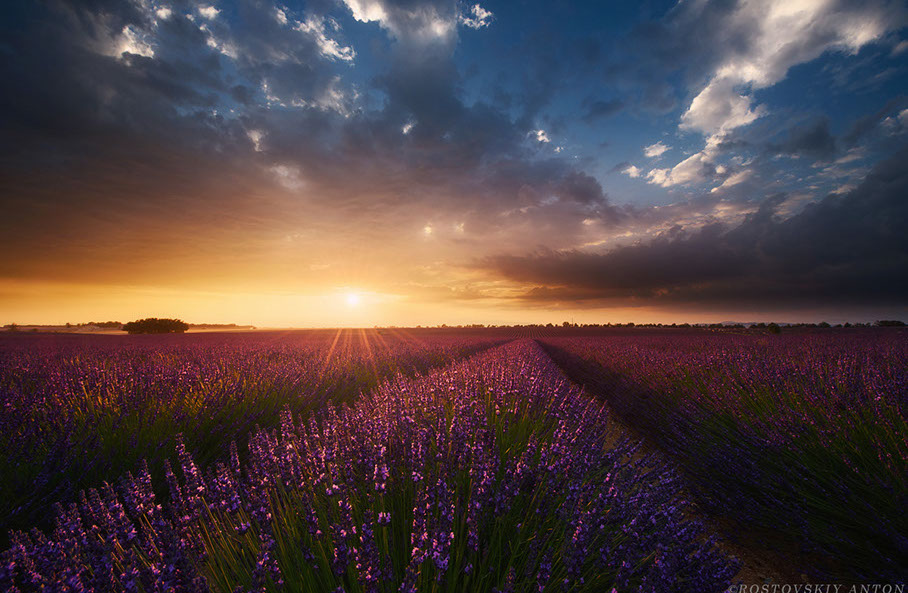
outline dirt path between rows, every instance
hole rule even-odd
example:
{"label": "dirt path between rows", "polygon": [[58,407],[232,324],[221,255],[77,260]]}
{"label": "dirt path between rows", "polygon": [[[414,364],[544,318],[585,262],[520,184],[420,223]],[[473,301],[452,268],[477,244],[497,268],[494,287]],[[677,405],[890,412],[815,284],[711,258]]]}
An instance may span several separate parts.
{"label": "dirt path between rows", "polygon": [[[756,542],[774,541],[772,545],[795,548],[791,542],[778,542],[778,535],[754,530],[743,531],[733,520],[716,516],[705,511],[698,505],[696,499],[686,491],[681,491],[681,497],[690,502],[688,516],[701,522],[709,534],[716,534],[720,539],[719,547],[728,555],[735,557],[741,562],[741,569],[732,581],[736,584],[784,584],[807,583],[807,577],[798,570],[797,555],[779,553],[758,545],[741,545],[739,541]],[[558,348],[537,339],[536,342],[570,380],[586,393],[600,401],[609,408],[609,423],[613,425],[618,433],[642,442],[640,455],[650,455],[679,470],[679,474],[687,480],[682,464],[669,453],[658,447],[652,440],[616,412],[609,403],[608,394],[599,388],[595,377],[586,377],[581,369],[567,367]],[[729,536],[734,531],[736,541],[732,541]]]}

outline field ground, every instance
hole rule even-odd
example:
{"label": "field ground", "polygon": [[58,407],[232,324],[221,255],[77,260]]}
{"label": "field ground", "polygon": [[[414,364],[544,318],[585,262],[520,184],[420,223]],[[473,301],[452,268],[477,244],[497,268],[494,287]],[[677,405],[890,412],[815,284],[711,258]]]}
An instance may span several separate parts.
{"label": "field ground", "polygon": [[[419,590],[556,590],[556,583],[570,583],[569,590],[632,590],[649,587],[680,591],[722,591],[729,583],[890,582],[900,577],[908,546],[904,509],[908,503],[908,331],[895,328],[784,332],[780,335],[725,331],[650,329],[356,330],[214,333],[179,336],[21,335],[0,338],[1,527],[5,533],[40,526],[56,544],[41,544],[42,536],[12,536],[0,585],[36,588],[43,579],[78,578],[88,590],[163,583],[156,565],[180,567],[170,586],[229,591],[240,588],[385,591],[384,581]],[[57,501],[67,509],[53,531],[49,518]],[[178,562],[167,555],[168,536],[179,542]],[[74,549],[67,561],[47,559],[68,545]],[[115,484],[80,500],[79,491]]]}

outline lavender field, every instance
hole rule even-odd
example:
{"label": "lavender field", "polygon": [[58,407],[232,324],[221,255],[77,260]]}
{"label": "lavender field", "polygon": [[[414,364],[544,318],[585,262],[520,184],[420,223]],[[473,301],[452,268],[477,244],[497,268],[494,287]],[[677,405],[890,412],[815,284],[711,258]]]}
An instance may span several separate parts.
{"label": "lavender field", "polygon": [[[0,340],[0,527],[3,531],[0,589],[12,591],[406,591],[720,591],[756,576],[834,582],[899,582],[908,553],[908,333],[889,328],[774,335],[696,330],[362,330],[161,336],[18,336]],[[754,558],[775,564],[762,574]]]}

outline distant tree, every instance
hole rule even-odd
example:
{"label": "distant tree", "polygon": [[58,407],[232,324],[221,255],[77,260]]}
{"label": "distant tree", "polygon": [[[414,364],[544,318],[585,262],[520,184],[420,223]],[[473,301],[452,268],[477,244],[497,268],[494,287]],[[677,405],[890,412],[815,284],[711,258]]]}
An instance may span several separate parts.
{"label": "distant tree", "polygon": [[778,324],[774,323],[769,323],[766,327],[769,333],[773,334],[777,334],[781,333],[781,328]]}
{"label": "distant tree", "polygon": [[905,323],[899,320],[879,320],[874,323],[879,327],[905,327]]}
{"label": "distant tree", "polygon": [[823,321],[818,324],[817,327],[822,328],[829,328],[832,326],[827,322]]}
{"label": "distant tree", "polygon": [[19,331],[19,327],[16,323],[12,323],[7,326],[8,327],[8,331],[13,332]]}
{"label": "distant tree", "polygon": [[124,324],[122,329],[130,334],[155,334],[178,333],[183,333],[189,329],[189,325],[181,320],[175,319],[146,318]]}

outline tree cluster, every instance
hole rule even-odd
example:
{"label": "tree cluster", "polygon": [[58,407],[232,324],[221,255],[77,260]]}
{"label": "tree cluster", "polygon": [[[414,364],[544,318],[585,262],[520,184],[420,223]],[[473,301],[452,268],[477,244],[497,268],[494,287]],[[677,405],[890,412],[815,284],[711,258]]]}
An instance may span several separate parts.
{"label": "tree cluster", "polygon": [[189,329],[189,325],[181,320],[175,319],[146,318],[124,324],[122,329],[130,334],[155,334],[178,333],[183,333]]}

